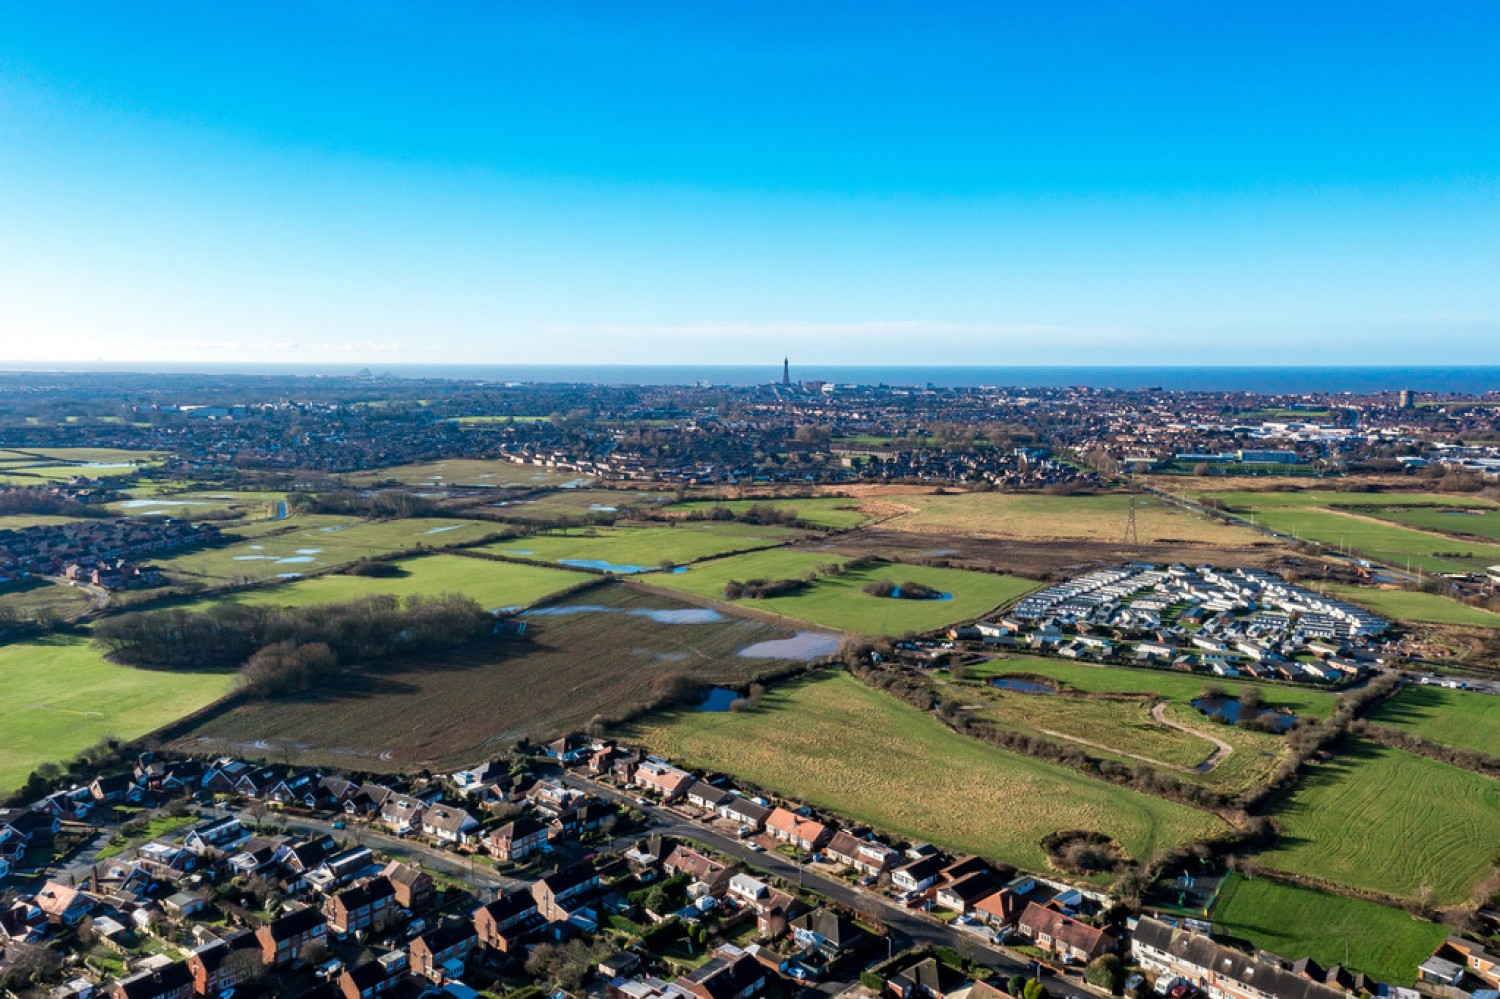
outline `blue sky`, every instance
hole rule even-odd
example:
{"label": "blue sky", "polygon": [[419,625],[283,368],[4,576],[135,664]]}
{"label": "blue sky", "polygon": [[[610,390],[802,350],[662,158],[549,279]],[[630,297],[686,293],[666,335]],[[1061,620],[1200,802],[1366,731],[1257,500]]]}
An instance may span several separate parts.
{"label": "blue sky", "polygon": [[964,364],[1500,364],[1500,7],[1493,3],[812,3],[93,4],[4,2],[0,15],[0,360],[764,363],[787,352],[800,362]]}

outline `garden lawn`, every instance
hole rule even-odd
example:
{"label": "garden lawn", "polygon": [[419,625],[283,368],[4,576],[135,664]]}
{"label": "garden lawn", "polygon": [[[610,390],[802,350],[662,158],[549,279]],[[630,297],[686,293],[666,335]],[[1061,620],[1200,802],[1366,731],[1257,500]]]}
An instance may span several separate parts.
{"label": "garden lawn", "polygon": [[773,792],[801,800],[903,838],[930,841],[956,853],[974,853],[1032,870],[1046,869],[1040,839],[1059,829],[1097,830],[1115,837],[1132,858],[1222,829],[1214,816],[1092,779],[1062,767],[1007,752],[953,732],[927,714],[860,683],[845,673],[771,689],[758,709],[739,713],[682,712],[651,718],[630,727],[627,734],[659,752],[693,765],[730,772]]}
{"label": "garden lawn", "polygon": [[1475,886],[1493,871],[1500,848],[1500,782],[1434,760],[1356,740],[1347,740],[1347,748],[1330,762],[1315,765],[1275,814],[1284,831],[1278,845],[1260,856],[1264,865],[1411,900],[1429,892],[1437,904],[1458,904],[1468,899]]}
{"label": "garden lawn", "polygon": [[1424,592],[1386,589],[1337,584],[1320,584],[1320,588],[1341,599],[1363,606],[1376,613],[1393,620],[1426,623],[1500,627],[1500,615],[1482,608],[1468,606],[1443,596]]}
{"label": "garden lawn", "polygon": [[1500,756],[1500,699],[1492,695],[1427,686],[1407,686],[1395,697],[1381,704],[1371,717],[1371,721],[1408,730],[1431,742]]}
{"label": "garden lawn", "polygon": [[1391,984],[1410,987],[1417,977],[1417,966],[1432,954],[1449,933],[1442,925],[1421,920],[1403,911],[1367,901],[1334,895],[1260,877],[1248,880],[1238,875],[1228,876],[1211,915],[1217,931],[1293,960],[1309,956],[1324,967],[1340,965]]}
{"label": "garden lawn", "polygon": [[57,637],[0,645],[0,719],[0,789],[7,791],[21,785],[33,769],[45,762],[62,762],[109,736],[133,739],[206,705],[224,694],[232,681],[230,674],[154,671],[109,664],[86,637]]}
{"label": "garden lawn", "polygon": [[801,534],[779,527],[759,527],[730,523],[698,523],[682,522],[675,526],[628,526],[597,528],[576,528],[485,545],[482,550],[496,554],[554,562],[582,561],[607,563],[611,571],[630,572],[657,569],[663,561],[680,564],[734,552],[749,551],[779,545]]}
{"label": "garden lawn", "polygon": [[[835,629],[872,636],[931,631],[959,621],[976,618],[1027,593],[1038,584],[1021,578],[962,570],[880,562],[870,567],[830,576],[821,576],[795,594],[759,599],[742,599],[739,603],[748,608],[770,612]],[[723,600],[725,584],[731,580],[799,578],[821,565],[842,564],[841,558],[802,551],[779,549],[704,562],[681,573],[653,577],[652,584]],[[912,581],[951,595],[947,600],[917,600],[875,596],[862,591],[866,584],[881,580],[899,585]]]}

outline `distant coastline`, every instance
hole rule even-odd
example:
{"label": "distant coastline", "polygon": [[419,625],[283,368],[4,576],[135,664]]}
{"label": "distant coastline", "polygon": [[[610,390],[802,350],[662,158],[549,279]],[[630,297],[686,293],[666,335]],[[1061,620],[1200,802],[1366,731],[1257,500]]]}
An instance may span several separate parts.
{"label": "distant coastline", "polygon": [[[1500,391],[1500,366],[1301,367],[1195,366],[898,366],[800,365],[793,359],[792,378],[845,384],[948,387],[985,386],[1049,388],[1075,386],[1130,390],[1157,388],[1169,391],[1253,392],[1258,394],[1349,393],[1357,395],[1408,388],[1422,393],[1471,394]],[[472,380],[494,382],[678,385],[701,383],[739,386],[779,382],[781,375],[780,361],[763,365],[612,365],[382,364],[376,361],[335,364],[168,362],[0,362],[0,372],[125,372],[175,374],[350,377],[367,370],[375,376]]]}

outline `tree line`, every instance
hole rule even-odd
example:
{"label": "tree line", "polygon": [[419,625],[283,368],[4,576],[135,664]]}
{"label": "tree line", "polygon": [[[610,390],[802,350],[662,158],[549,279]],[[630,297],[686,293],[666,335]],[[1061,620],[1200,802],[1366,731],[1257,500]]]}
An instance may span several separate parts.
{"label": "tree line", "polygon": [[456,593],[436,596],[370,596],[347,602],[292,607],[221,604],[199,611],[181,608],[126,614],[101,620],[94,627],[95,640],[116,660],[129,665],[168,670],[242,669],[241,686],[250,694],[267,695],[310,689],[347,666],[430,653],[466,644],[495,633],[495,618],[471,598]]}

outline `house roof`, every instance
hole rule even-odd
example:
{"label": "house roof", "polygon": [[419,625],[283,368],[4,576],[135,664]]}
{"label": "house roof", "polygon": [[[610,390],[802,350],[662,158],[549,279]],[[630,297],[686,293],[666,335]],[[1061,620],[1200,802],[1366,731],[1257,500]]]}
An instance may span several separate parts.
{"label": "house roof", "polygon": [[1214,942],[1207,936],[1186,931],[1149,917],[1141,917],[1132,931],[1133,945],[1169,955],[1183,964],[1212,971],[1219,977],[1250,986],[1262,993],[1282,999],[1345,999],[1345,992],[1317,982]]}
{"label": "house roof", "polygon": [[843,915],[825,906],[799,916],[792,921],[792,927],[813,933],[841,949],[851,946],[853,942],[864,936],[864,931]]}
{"label": "house roof", "polygon": [[893,976],[895,981],[909,984],[930,994],[945,995],[963,985],[968,980],[963,974],[931,957],[929,957]]}
{"label": "house roof", "polygon": [[282,940],[291,938],[311,930],[325,922],[321,913],[312,908],[304,908],[281,914],[263,927],[273,940]]}
{"label": "house roof", "polygon": [[1023,912],[1018,924],[1036,933],[1044,934],[1059,942],[1087,953],[1092,953],[1106,949],[1113,938],[1109,933],[1081,922],[1057,910],[1032,902]]}
{"label": "house roof", "polygon": [[1018,918],[1028,903],[1022,896],[1007,888],[1003,888],[978,900],[974,905],[976,910],[997,919],[1006,924],[1013,922]]}

